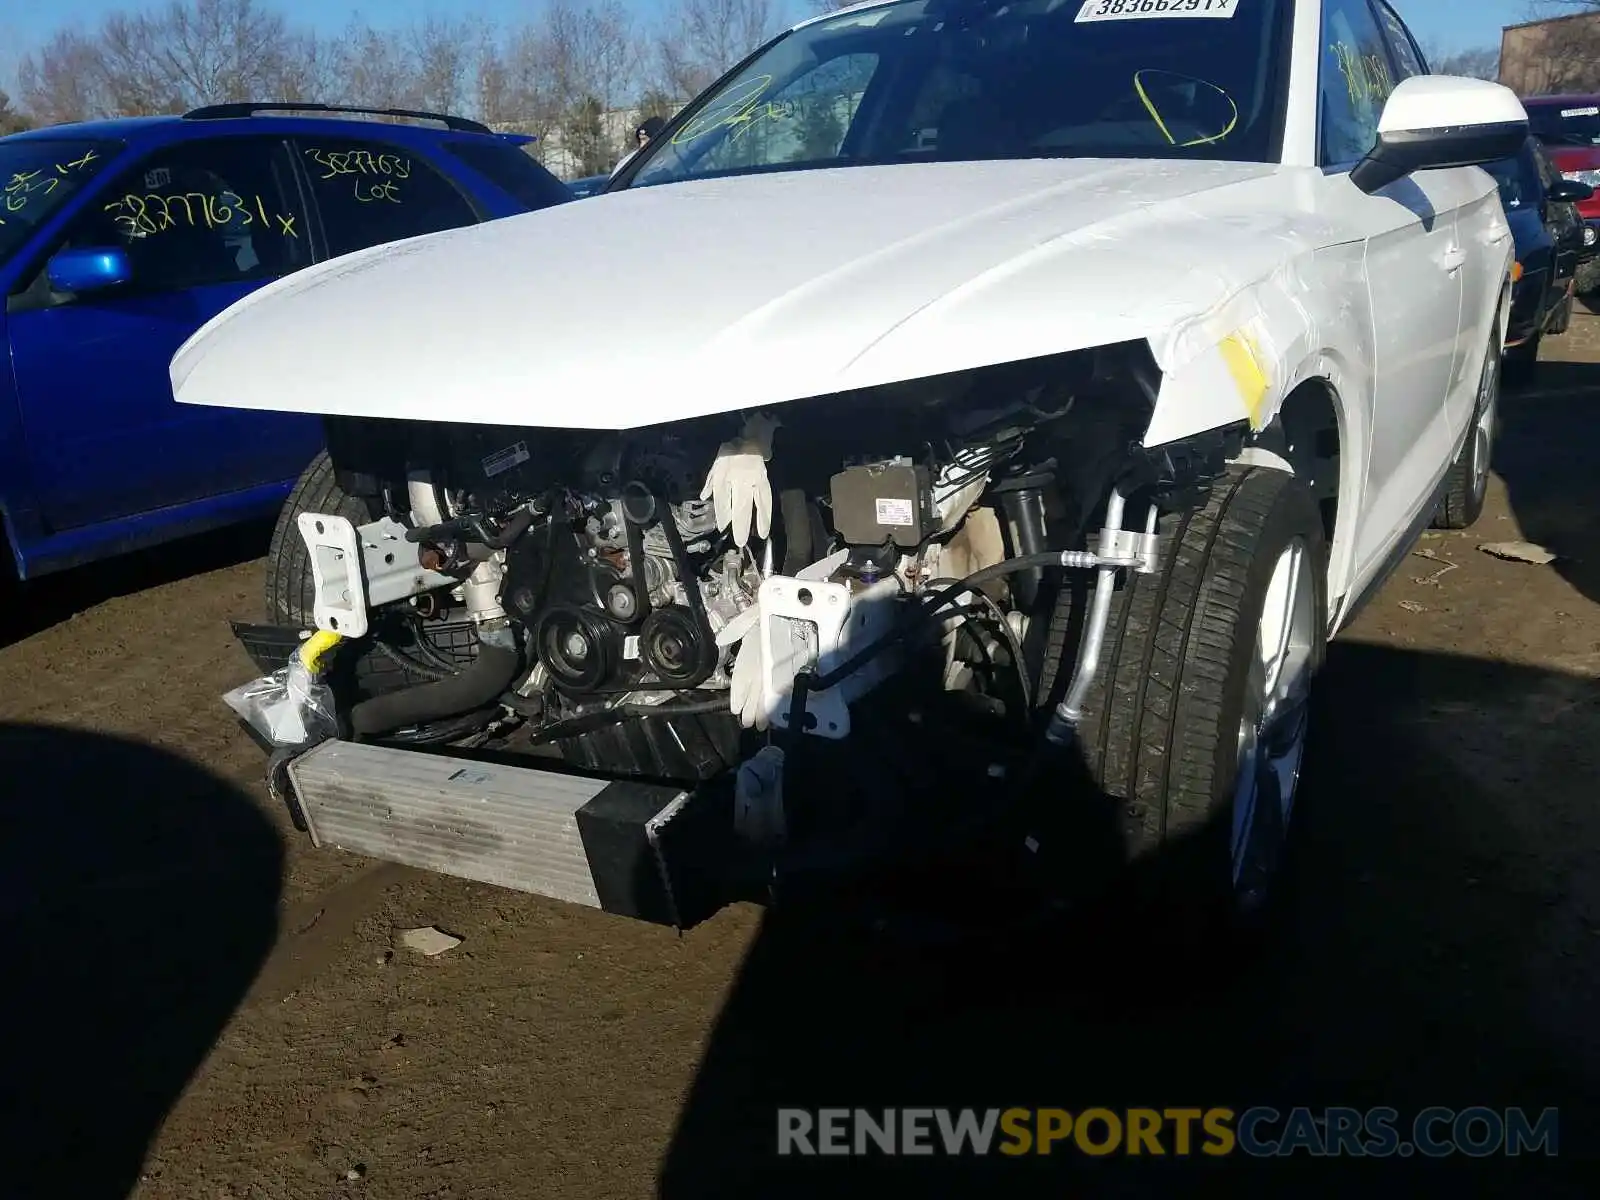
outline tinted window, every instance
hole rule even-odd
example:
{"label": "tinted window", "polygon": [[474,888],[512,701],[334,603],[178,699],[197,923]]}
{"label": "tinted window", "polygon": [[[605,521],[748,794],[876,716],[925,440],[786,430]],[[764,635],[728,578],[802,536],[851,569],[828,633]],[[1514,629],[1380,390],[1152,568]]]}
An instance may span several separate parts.
{"label": "tinted window", "polygon": [[1525,146],[1523,151],[1515,157],[1488,164],[1485,168],[1496,181],[1503,206],[1508,212],[1537,205],[1542,195],[1541,183],[1536,164],[1529,147]]}
{"label": "tinted window", "polygon": [[94,209],[75,222],[65,242],[71,246],[119,246],[127,252],[133,267],[133,289],[140,291],[169,291],[210,284],[242,282],[273,277],[309,264],[311,258],[305,222],[281,142],[272,139],[232,138],[184,143],[147,156],[100,195]]}
{"label": "tinted window", "polygon": [[1319,68],[1321,159],[1326,164],[1352,163],[1362,157],[1374,146],[1381,110],[1395,84],[1385,45],[1367,0],[1327,0],[1323,10],[1322,51]]}
{"label": "tinted window", "polygon": [[329,254],[335,256],[382,243],[475,223],[478,217],[469,203],[448,179],[407,148],[374,141],[330,137],[300,142],[301,159],[311,179]]}
{"label": "tinted window", "polygon": [[568,200],[570,196],[557,178],[536,162],[523,150],[510,144],[485,141],[447,143],[448,152],[482,175],[499,188],[530,209],[537,209]]}
{"label": "tinted window", "polygon": [[1530,139],[1528,143],[1528,151],[1532,157],[1542,185],[1547,189],[1560,179],[1561,175],[1537,140]]}
{"label": "tinted window", "polygon": [[27,138],[0,141],[0,262],[4,262],[24,244],[37,229],[94,178],[121,146],[115,143]]}
{"label": "tinted window", "polygon": [[1162,157],[1274,161],[1278,155],[1286,56],[1280,34],[1291,5],[1283,0],[1058,0],[903,0],[886,6],[830,17],[789,32],[690,106],[624,170],[629,185],[659,184],[700,176],[810,167],[1031,157]]}
{"label": "tinted window", "polygon": [[1553,105],[1525,105],[1530,121],[1530,131],[1551,145],[1600,145],[1600,104],[1575,103],[1564,107]]}

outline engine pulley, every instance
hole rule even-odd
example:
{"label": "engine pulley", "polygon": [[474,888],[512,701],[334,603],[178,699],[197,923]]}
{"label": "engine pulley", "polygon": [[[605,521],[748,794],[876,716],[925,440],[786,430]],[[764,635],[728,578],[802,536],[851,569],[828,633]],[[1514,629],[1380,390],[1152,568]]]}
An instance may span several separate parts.
{"label": "engine pulley", "polygon": [[534,644],[540,662],[544,664],[557,686],[572,692],[589,691],[601,687],[610,677],[618,657],[617,632],[602,616],[574,605],[556,605],[546,610],[535,625]]}
{"label": "engine pulley", "polygon": [[704,681],[716,667],[717,651],[714,641],[691,611],[680,605],[655,609],[646,620],[640,632],[639,650],[641,662],[663,683],[680,688],[692,688]]}

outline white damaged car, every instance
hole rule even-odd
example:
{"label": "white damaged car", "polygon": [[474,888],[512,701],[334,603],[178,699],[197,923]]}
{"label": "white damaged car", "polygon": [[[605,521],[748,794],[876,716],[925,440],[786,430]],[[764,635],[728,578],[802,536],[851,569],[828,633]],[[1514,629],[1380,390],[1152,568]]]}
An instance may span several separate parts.
{"label": "white damaged car", "polygon": [[886,0],[802,23],[763,46],[688,106],[593,199],[351,254],[268,285],[201,328],[172,360],[180,402],[325,414],[329,451],[309,467],[280,524],[268,575],[269,628],[241,628],[268,673],[228,699],[274,749],[272,778],[317,843],[683,926],[735,895],[786,896],[985,848],[1042,900],[1106,876],[1150,878],[1185,911],[1248,919],[1270,898],[1292,827],[1311,689],[1326,645],[1430,522],[1463,528],[1482,508],[1494,431],[1513,242],[1486,164],[1521,145],[1527,117],[1513,93],[1491,82],[1431,75],[1401,20],[1382,0]]}

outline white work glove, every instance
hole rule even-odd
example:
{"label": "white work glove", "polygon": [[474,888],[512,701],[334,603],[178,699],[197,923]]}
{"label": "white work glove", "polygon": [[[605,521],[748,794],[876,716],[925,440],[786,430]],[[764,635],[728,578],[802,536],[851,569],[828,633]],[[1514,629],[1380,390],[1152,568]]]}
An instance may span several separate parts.
{"label": "white work glove", "polygon": [[701,500],[712,499],[718,529],[732,529],[735,543],[741,547],[747,545],[753,525],[757,537],[765,540],[771,531],[772,494],[765,464],[771,459],[773,435],[781,422],[765,414],[757,414],[747,419],[741,438],[721,444],[700,496]]}
{"label": "white work glove", "polygon": [[759,632],[753,630],[740,644],[731,678],[730,693],[730,707],[744,728],[754,728],[759,731],[768,730],[770,722],[763,699],[764,681],[764,656]]}
{"label": "white work glove", "polygon": [[760,625],[761,613],[759,604],[753,604],[735,617],[717,636],[717,645],[723,646],[737,642],[738,648],[730,680],[729,704],[731,712],[738,717],[743,727],[766,730],[770,725],[763,701],[765,667]]}

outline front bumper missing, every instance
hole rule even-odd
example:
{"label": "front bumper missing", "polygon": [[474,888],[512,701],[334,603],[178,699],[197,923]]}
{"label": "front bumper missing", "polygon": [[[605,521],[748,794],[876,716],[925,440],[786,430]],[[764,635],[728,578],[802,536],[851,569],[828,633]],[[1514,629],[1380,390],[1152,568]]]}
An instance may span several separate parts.
{"label": "front bumper missing", "polygon": [[314,586],[313,619],[318,629],[354,638],[366,635],[369,625],[368,610],[445,586],[455,587],[461,582],[455,577],[426,569],[421,565],[419,544],[406,540],[407,527],[387,517],[358,527],[347,519],[330,514],[302,513],[297,518],[299,531],[309,554]]}
{"label": "front bumper missing", "polygon": [[715,786],[693,790],[640,782],[603,780],[541,767],[511,766],[394,747],[334,740],[324,742],[289,763],[287,774],[312,843],[682,929],[701,922],[732,898],[723,889],[731,826],[731,802]]}

